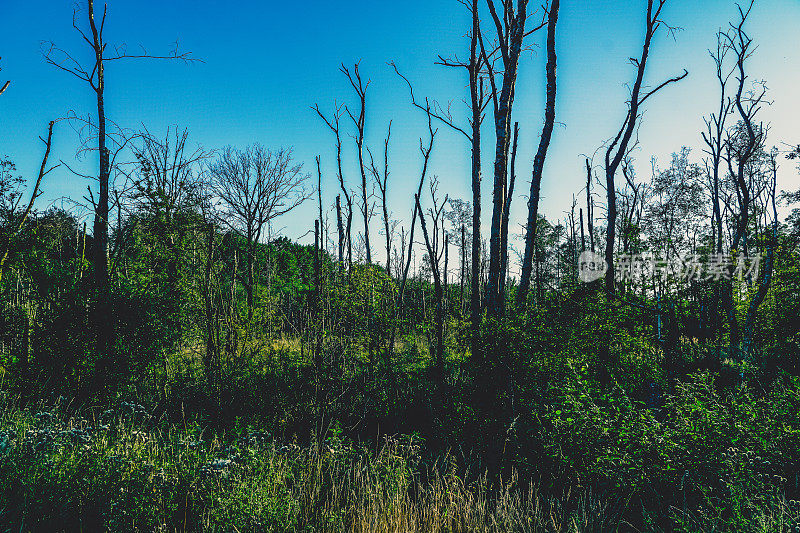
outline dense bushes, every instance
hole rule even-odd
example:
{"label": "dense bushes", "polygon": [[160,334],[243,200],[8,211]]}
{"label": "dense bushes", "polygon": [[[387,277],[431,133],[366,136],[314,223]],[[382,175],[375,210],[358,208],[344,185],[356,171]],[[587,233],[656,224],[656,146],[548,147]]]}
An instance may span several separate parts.
{"label": "dense bushes", "polygon": [[[444,365],[436,365],[436,294],[423,273],[409,278],[400,300],[399,281],[377,265],[339,265],[325,253],[282,239],[256,246],[254,308],[249,310],[241,238],[203,223],[196,212],[166,234],[146,216],[128,219],[102,325],[92,313],[97,303],[78,223],[61,212],[33,217],[0,285],[0,389],[19,406],[5,408],[0,447],[0,529],[232,530],[539,531],[714,531],[785,530],[799,522],[800,472],[800,386],[796,378],[796,326],[783,310],[797,307],[796,267],[784,258],[759,322],[752,358],[739,359],[730,350],[725,329],[709,334],[707,301],[711,287],[697,286],[697,294],[660,294],[657,301],[629,290],[609,297],[597,284],[577,283],[571,275],[551,279],[554,288],[537,291],[535,304],[512,309],[515,286],[508,287],[509,312],[501,318],[483,318],[476,337],[465,314],[469,293],[452,282],[443,293]],[[106,379],[101,395],[93,386],[102,360]],[[32,407],[65,396],[55,410]],[[99,354],[99,330],[112,341]]]}
{"label": "dense bushes", "polygon": [[630,400],[621,388],[602,393],[592,388],[578,370],[552,394],[553,402],[512,428],[507,448],[515,450],[512,469],[493,480],[461,450],[431,455],[419,437],[389,437],[365,447],[347,443],[335,429],[323,440],[299,447],[251,426],[214,434],[193,423],[170,424],[154,419],[143,406],[122,402],[113,411],[70,413],[70,405],[21,410],[5,405],[0,430],[0,520],[8,530],[82,530],[337,531],[608,531],[794,531],[800,527],[800,507],[795,500],[800,490],[800,385],[796,379],[783,379],[768,391],[756,391],[745,385],[730,391],[719,391],[710,374],[697,374],[678,386],[661,410],[648,409]]}

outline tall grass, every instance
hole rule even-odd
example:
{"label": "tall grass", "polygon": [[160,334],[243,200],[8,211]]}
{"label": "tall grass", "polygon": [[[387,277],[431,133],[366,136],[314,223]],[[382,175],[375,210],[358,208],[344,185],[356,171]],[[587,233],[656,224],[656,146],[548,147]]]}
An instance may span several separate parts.
{"label": "tall grass", "polygon": [[387,437],[371,447],[350,445],[335,433],[307,447],[279,442],[266,432],[243,429],[225,437],[211,436],[195,424],[170,425],[153,420],[143,407],[122,403],[118,408],[100,413],[69,414],[62,408],[19,409],[6,405],[0,414],[0,531],[228,531],[475,532],[728,531],[799,532],[800,505],[776,489],[741,492],[698,509],[678,504],[669,509],[669,522],[651,510],[635,509],[624,490],[595,492],[581,486],[563,487],[558,496],[545,494],[513,473],[501,480],[490,481],[483,472],[467,472],[451,454],[426,462],[417,438],[402,436]]}
{"label": "tall grass", "polygon": [[372,450],[354,447],[335,437],[306,448],[277,443],[264,433],[245,431],[226,443],[214,438],[207,439],[198,426],[164,427],[153,423],[139,407],[129,405],[91,417],[67,416],[57,410],[3,410],[0,423],[0,529],[7,531],[346,531],[359,532],[466,531],[601,531],[604,506],[583,493],[569,506],[539,496],[533,486],[521,486],[515,476],[491,487],[483,475],[469,481],[457,473],[456,463],[446,456],[428,468],[420,465],[420,448],[413,438],[388,437]]}

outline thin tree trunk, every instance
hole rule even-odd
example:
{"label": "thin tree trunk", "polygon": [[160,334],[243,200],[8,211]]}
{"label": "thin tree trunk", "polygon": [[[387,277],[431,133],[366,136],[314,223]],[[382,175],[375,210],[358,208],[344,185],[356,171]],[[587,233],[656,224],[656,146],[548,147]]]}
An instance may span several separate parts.
{"label": "thin tree trunk", "polygon": [[344,232],[341,209],[340,195],[336,195],[336,200],[337,229],[338,245],[338,260],[340,265],[344,265]]}
{"label": "thin tree trunk", "polygon": [[581,242],[581,252],[584,252],[586,249],[585,238],[584,221],[583,210],[581,207],[579,210],[580,220]]}
{"label": "thin tree trunk", "polygon": [[472,20],[473,24],[471,37],[470,52],[469,80],[471,109],[472,113],[471,122],[472,129],[471,142],[471,178],[473,214],[472,219],[471,279],[470,302],[471,344],[472,355],[477,356],[479,344],[479,333],[481,317],[481,290],[480,286],[481,254],[481,125],[483,116],[482,103],[482,97],[479,86],[480,68],[480,62],[478,52],[478,41],[480,30],[478,7],[478,0],[472,0]]}
{"label": "thin tree trunk", "polygon": [[12,244],[11,239],[19,234],[22,230],[29,216],[40,193],[40,187],[44,176],[50,171],[46,168],[51,150],[54,123],[52,120],[48,125],[48,131],[47,138],[45,142],[45,152],[42,161],[37,179],[32,190],[30,200],[21,214],[18,221],[9,234],[4,243],[4,248],[0,257],[0,282],[10,253]]}
{"label": "thin tree trunk", "polygon": [[463,316],[464,310],[464,291],[466,271],[466,248],[465,227],[462,223],[461,228],[461,244],[460,248],[461,254],[460,282],[459,303],[459,316]]}
{"label": "thin tree trunk", "polygon": [[433,276],[434,286],[435,305],[434,316],[436,331],[435,347],[432,351],[434,352],[434,360],[436,372],[436,378],[439,386],[440,398],[444,390],[444,328],[443,295],[442,279],[438,264],[438,258],[430,240],[425,221],[425,215],[419,204],[419,195],[415,196],[416,210],[420,220],[420,224],[423,234],[425,244],[428,252]]}
{"label": "thin tree trunk", "polygon": [[256,250],[256,244],[253,240],[253,233],[248,227],[247,244],[247,256],[246,261],[247,277],[246,290],[248,313],[248,321],[252,323],[254,311],[254,257]]}
{"label": "thin tree trunk", "polygon": [[586,157],[587,181],[586,193],[587,203],[587,228],[589,233],[590,249],[593,254],[595,251],[594,229],[593,224],[593,202],[591,190],[592,176],[592,170],[590,160]]}
{"label": "thin tree trunk", "polygon": [[506,208],[506,196],[508,173],[508,158],[510,146],[510,120],[513,104],[519,57],[524,26],[524,21],[515,30],[515,38],[512,38],[507,63],[505,67],[498,106],[495,112],[495,130],[496,138],[494,172],[492,221],[490,230],[489,267],[487,283],[487,314],[496,318],[502,314],[502,301],[500,277],[501,258],[503,253],[502,246],[501,226]]}
{"label": "thin tree trunk", "polygon": [[643,95],[641,91],[653,36],[662,23],[659,18],[666,0],[658,0],[658,5],[654,7],[655,0],[647,0],[646,29],[641,56],[635,63],[637,67],[637,76],[632,88],[629,103],[629,109],[621,128],[606,150],[605,159],[605,164],[608,212],[605,257],[607,268],[605,276],[605,289],[609,294],[613,294],[615,286],[614,249],[616,242],[616,222],[617,216],[615,174],[628,152],[629,143],[635,130],[639,115],[640,106],[651,96],[669,84],[682,80],[689,74],[685,69],[683,74],[669,79]]}
{"label": "thin tree trunk", "polygon": [[442,274],[444,291],[445,307],[445,313],[447,310],[447,302],[448,280],[448,274],[449,242],[449,235],[446,233],[444,233],[444,269]]}
{"label": "thin tree trunk", "polygon": [[536,244],[536,228],[538,221],[538,212],[540,192],[543,169],[553,130],[556,116],[555,103],[557,88],[557,80],[556,69],[557,65],[556,44],[556,28],[560,4],[559,0],[552,0],[548,17],[547,52],[546,76],[547,80],[545,112],[545,121],[536,155],[534,159],[531,187],[528,205],[528,215],[525,246],[520,283],[517,295],[517,306],[524,305],[530,287],[530,281]]}
{"label": "thin tree trunk", "polygon": [[323,317],[321,312],[320,299],[320,287],[321,283],[320,264],[320,221],[315,219],[314,230],[315,237],[314,260],[313,266],[314,268],[314,297],[313,309],[316,325],[315,324],[316,335],[314,353],[314,361],[318,374],[322,369],[322,351],[321,332],[325,330],[322,323]]}
{"label": "thin tree trunk", "polygon": [[97,81],[95,88],[98,119],[99,192],[95,210],[93,230],[93,260],[96,302],[92,319],[93,328],[96,334],[95,354],[97,362],[95,370],[95,392],[105,393],[110,380],[111,362],[112,328],[108,323],[111,312],[109,305],[108,232],[110,163],[106,135],[106,122],[104,98],[105,83],[103,54],[105,49],[105,44],[95,22],[94,13],[94,0],[88,0],[88,13],[95,55],[95,67],[97,71]]}
{"label": "thin tree trunk", "polygon": [[[392,390],[392,401],[397,400],[397,384],[392,365],[394,348],[398,326],[398,319],[402,317],[404,309],[404,295],[413,256],[414,234],[418,209],[418,202],[415,202],[412,214],[412,220],[409,235],[408,250],[397,295],[396,304],[396,319],[393,321],[385,357]],[[422,190],[428,170],[430,156],[433,147],[436,131],[432,128],[430,111],[428,108],[428,126],[430,137],[428,148],[420,147],[423,158],[423,167],[415,198],[418,198]]]}
{"label": "thin tree trunk", "polygon": [[505,293],[506,283],[508,275],[508,237],[510,213],[510,209],[514,191],[516,174],[515,169],[517,151],[519,128],[519,123],[515,121],[514,128],[514,132],[511,156],[509,185],[506,195],[506,208],[503,217],[501,229],[501,247],[500,284],[500,294],[502,298]]}
{"label": "thin tree trunk", "polygon": [[204,293],[206,332],[206,351],[204,360],[207,380],[212,390],[216,387],[218,371],[216,367],[217,357],[217,352],[215,340],[214,326],[215,322],[214,317],[211,273],[212,275],[214,243],[214,238],[215,232],[213,224],[208,224],[207,231],[206,262],[205,266]]}
{"label": "thin tree trunk", "polygon": [[[318,172],[318,205],[319,219],[320,225],[322,225],[324,219],[323,214],[322,196],[321,181],[322,176],[321,169],[321,160],[320,155],[316,156],[316,160]],[[326,242],[324,236],[322,232],[323,228],[321,226],[320,231],[320,238],[321,248],[326,248]]]}
{"label": "thin tree trunk", "polygon": [[388,150],[391,133],[391,127],[392,123],[390,120],[387,134],[384,145],[384,169],[383,186],[381,187],[382,197],[382,206],[386,246],[386,270],[388,275],[391,276],[391,243],[392,237],[387,202],[387,194],[389,170],[388,155]]}

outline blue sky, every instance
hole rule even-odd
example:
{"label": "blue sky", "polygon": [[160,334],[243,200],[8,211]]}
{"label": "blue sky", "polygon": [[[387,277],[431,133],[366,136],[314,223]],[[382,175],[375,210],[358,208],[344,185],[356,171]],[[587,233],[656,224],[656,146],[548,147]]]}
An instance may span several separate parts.
{"label": "blue sky", "polygon": [[[354,95],[337,65],[361,60],[362,73],[372,80],[368,95],[367,141],[377,155],[389,120],[393,118],[391,208],[397,218],[408,220],[420,168],[419,137],[426,134],[423,114],[410,106],[407,89],[386,63],[391,60],[414,82],[416,93],[452,103],[456,118],[466,121],[466,73],[433,65],[437,55],[467,55],[468,12],[455,0],[304,2],[185,0],[110,0],[106,40],[144,46],[151,52],[168,51],[175,40],[205,62],[190,64],[149,61],[114,62],[107,67],[107,113],[123,126],[163,133],[170,124],[190,128],[192,141],[205,147],[242,146],[257,141],[269,147],[292,147],[309,172],[314,172],[314,155],[323,156],[323,197],[330,206],[337,191],[333,138],[309,107],[316,102],[330,111],[335,101],[354,104]],[[639,54],[646,0],[564,1],[558,27],[559,87],[556,128],[543,179],[542,210],[551,219],[561,218],[584,183],[583,154],[590,154],[616,131],[625,113],[626,84],[635,73],[627,58]],[[42,152],[38,136],[44,133],[48,121],[73,110],[82,115],[93,111],[92,93],[77,80],[43,63],[39,43],[50,39],[90,61],[90,52],[71,27],[72,0],[0,0],[0,77],[13,83],[0,100],[0,155],[10,155],[26,178],[35,174]],[[666,164],[670,153],[684,145],[695,147],[694,157],[700,159],[702,117],[715,109],[717,95],[708,48],[715,46],[715,32],[737,15],[734,2],[727,0],[669,0],[663,16],[670,24],[682,28],[674,40],[662,33],[654,43],[647,80],[654,84],[687,68],[690,77],[648,101],[637,159],[640,177],[648,180],[651,155]],[[800,143],[800,102],[795,93],[800,81],[800,3],[796,0],[758,0],[747,29],[759,47],[749,66],[754,78],[766,78],[773,103],[761,117],[772,124],[771,143]],[[543,30],[530,41],[539,46],[522,61],[514,113],[522,128],[517,166],[519,195],[513,201],[512,220],[523,222],[532,161],[542,121],[544,93]],[[440,177],[442,191],[453,197],[469,198],[469,148],[464,138],[441,127],[432,159],[432,172]],[[79,198],[91,183],[60,168],[47,177],[41,207],[63,196]],[[313,219],[314,204],[277,221],[274,228],[293,238],[307,233]],[[74,164],[77,136],[65,123],[56,130],[54,156]],[[354,188],[358,182],[353,141],[345,138],[345,177]],[[800,185],[795,168],[784,163],[780,188],[795,189]],[[487,116],[484,169],[491,169],[492,129]],[[483,174],[487,224],[491,175]],[[96,171],[91,159],[76,163],[88,173]],[[371,239],[380,243],[376,218]]]}

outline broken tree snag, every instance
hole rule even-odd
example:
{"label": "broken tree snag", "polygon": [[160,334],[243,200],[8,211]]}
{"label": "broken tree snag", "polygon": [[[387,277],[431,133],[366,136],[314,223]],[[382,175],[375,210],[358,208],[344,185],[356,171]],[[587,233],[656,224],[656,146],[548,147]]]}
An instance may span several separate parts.
{"label": "broken tree snag", "polygon": [[585,161],[587,174],[586,196],[587,206],[587,227],[589,235],[591,253],[595,252],[594,230],[593,225],[593,199],[591,191],[592,177],[593,177],[592,166],[588,157]]}
{"label": "broken tree snag", "polygon": [[341,267],[344,263],[343,257],[344,253],[344,235],[342,218],[341,207],[340,195],[337,195],[335,204],[337,217],[337,226],[338,248],[338,261]]}

